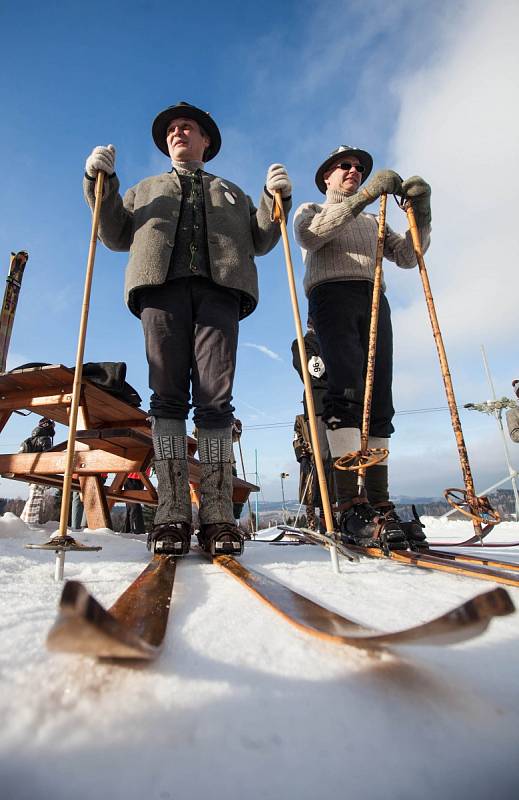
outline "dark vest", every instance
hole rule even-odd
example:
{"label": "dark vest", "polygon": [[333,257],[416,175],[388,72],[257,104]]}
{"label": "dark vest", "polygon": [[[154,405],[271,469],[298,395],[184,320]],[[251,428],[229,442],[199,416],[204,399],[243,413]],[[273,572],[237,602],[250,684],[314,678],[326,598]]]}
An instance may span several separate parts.
{"label": "dark vest", "polygon": [[206,232],[205,213],[202,179],[200,170],[188,174],[178,173],[182,191],[182,199],[174,247],[171,257],[168,273],[167,280],[192,276],[211,278]]}

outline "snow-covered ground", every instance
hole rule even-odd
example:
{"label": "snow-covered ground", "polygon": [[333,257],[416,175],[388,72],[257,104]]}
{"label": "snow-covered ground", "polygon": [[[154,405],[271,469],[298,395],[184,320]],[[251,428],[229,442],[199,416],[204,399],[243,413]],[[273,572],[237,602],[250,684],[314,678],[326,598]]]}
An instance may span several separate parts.
{"label": "snow-covered ground", "polygon": [[[53,552],[24,550],[25,543],[46,541],[53,527],[31,531],[12,514],[0,517],[0,573],[2,601],[0,661],[0,795],[3,800],[91,800],[187,800],[210,799],[323,800],[345,798],[368,800],[513,799],[519,797],[519,614],[493,621],[488,631],[470,642],[448,647],[402,647],[376,655],[315,640],[288,625],[229,576],[194,554],[179,564],[174,589],[175,601],[163,653],[156,663],[144,667],[112,665],[45,651],[45,636],[55,617],[61,586],[53,582]],[[243,562],[279,579],[337,611],[388,630],[429,619],[494,584],[366,559],[356,566],[341,560],[341,575],[332,573],[328,553],[317,547],[277,547],[257,541],[247,545]],[[64,577],[82,580],[99,601],[108,607],[149,560],[143,538],[96,531],[81,536],[83,542],[103,545],[101,552],[68,554]],[[460,540],[471,535],[471,523],[428,520],[428,537]],[[519,523],[502,523],[492,536],[497,540],[519,540]],[[512,548],[506,555],[519,561],[519,548]],[[508,590],[519,608],[519,589]]]}

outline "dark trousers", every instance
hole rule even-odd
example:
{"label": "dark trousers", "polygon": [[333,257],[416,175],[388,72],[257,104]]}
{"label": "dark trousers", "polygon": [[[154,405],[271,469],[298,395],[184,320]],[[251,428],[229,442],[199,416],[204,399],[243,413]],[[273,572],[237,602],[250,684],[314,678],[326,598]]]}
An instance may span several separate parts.
{"label": "dark trousers", "polygon": [[[352,427],[361,428],[368,349],[373,284],[368,281],[340,281],[320,284],[313,289],[309,297],[309,314],[313,320],[328,378],[328,390],[325,398],[323,418],[328,421],[333,417],[338,419],[337,427]],[[389,303],[382,293],[380,299],[374,381],[369,435],[388,438],[394,430],[392,423],[394,412],[392,400],[392,358],[393,352],[391,319]]]}
{"label": "dark trousers", "polygon": [[[145,526],[142,507],[141,503],[126,503],[126,511],[124,527],[124,532],[128,532],[136,534],[145,534]],[[142,490],[144,486],[141,480],[136,478],[127,478],[124,484],[124,489],[131,490]]]}
{"label": "dark trousers", "polygon": [[190,407],[190,383],[194,410],[193,421],[198,428],[225,428],[231,425],[234,408],[231,404],[237,345],[240,301],[238,293],[219,286],[205,278],[191,277],[177,279],[160,286],[141,290],[139,297],[149,371],[149,385],[153,392],[150,403],[150,414],[157,417],[186,420]]}

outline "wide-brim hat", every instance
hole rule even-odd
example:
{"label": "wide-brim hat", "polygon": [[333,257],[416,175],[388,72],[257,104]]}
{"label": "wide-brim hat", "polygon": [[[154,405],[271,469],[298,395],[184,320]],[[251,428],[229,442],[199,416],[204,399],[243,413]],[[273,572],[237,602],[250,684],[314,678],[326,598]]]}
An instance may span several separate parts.
{"label": "wide-brim hat", "polygon": [[325,195],[327,188],[324,179],[324,175],[333,164],[349,154],[355,155],[364,167],[361,183],[366,180],[373,168],[373,161],[372,157],[368,152],[353,146],[345,145],[341,145],[332,152],[320,166],[317,171],[315,177],[316,184],[320,191]]}
{"label": "wide-brim hat", "polygon": [[173,119],[181,117],[195,120],[201,127],[210,139],[210,145],[205,149],[203,160],[206,162],[215,157],[219,151],[221,146],[221,136],[218,127],[208,112],[202,110],[186,102],[182,101],[165,109],[158,114],[155,119],[152,126],[152,136],[156,145],[165,155],[169,156],[166,140],[167,132],[169,125]]}

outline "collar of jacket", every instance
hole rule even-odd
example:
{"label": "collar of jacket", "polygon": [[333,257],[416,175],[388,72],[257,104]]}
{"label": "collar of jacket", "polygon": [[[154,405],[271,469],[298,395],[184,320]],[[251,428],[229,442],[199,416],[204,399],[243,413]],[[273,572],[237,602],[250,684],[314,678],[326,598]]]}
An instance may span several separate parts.
{"label": "collar of jacket", "polygon": [[198,161],[192,161],[180,162],[172,161],[172,169],[176,170],[179,174],[190,174],[199,170],[202,172],[204,171],[204,162]]}

